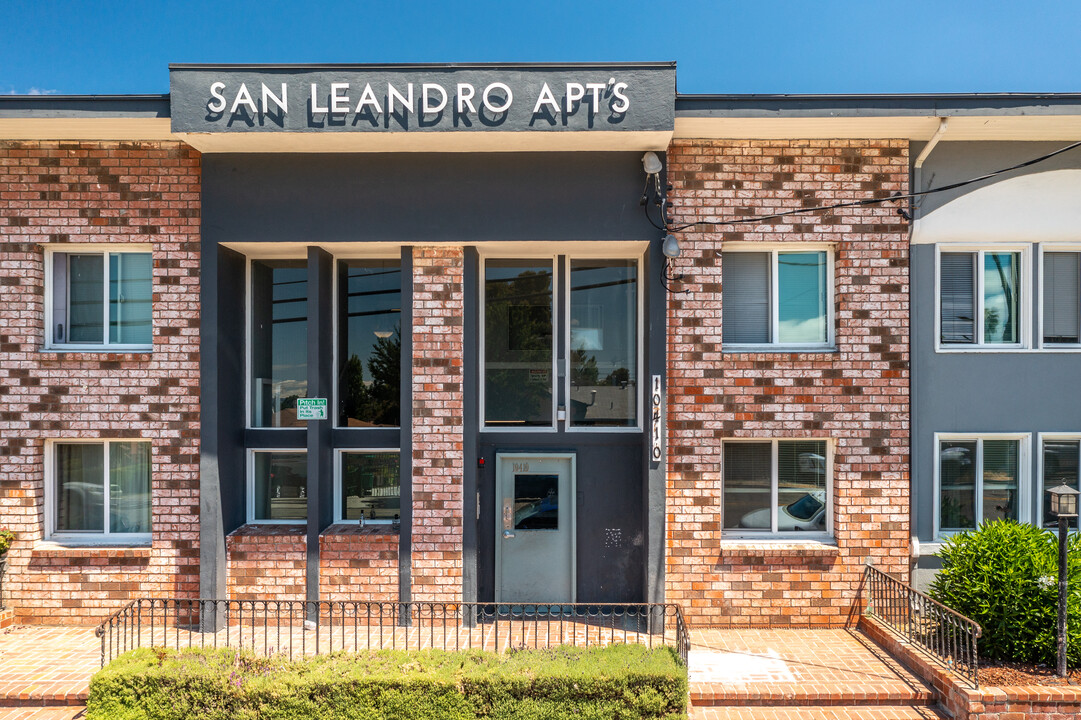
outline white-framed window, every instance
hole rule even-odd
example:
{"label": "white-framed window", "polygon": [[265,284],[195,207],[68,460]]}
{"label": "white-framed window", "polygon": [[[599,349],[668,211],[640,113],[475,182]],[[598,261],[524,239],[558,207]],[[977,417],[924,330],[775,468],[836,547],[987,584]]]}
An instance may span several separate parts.
{"label": "white-framed window", "polygon": [[334,495],[335,499],[335,521],[347,523],[357,522],[389,524],[400,517],[400,451],[396,449],[337,449],[336,456]]}
{"label": "white-framed window", "polygon": [[1041,244],[1039,253],[1041,349],[1081,349],[1081,245]]}
{"label": "white-framed window", "polygon": [[935,508],[934,523],[936,538],[960,531],[975,530],[982,522],[1003,519],[1029,521],[1029,459],[1031,434],[1025,433],[957,434],[935,433],[935,473],[934,480]]}
{"label": "white-framed window", "polygon": [[[643,294],[640,289],[641,257],[598,254],[482,257],[480,270],[481,382],[481,414],[484,431],[635,431],[641,428],[642,390],[639,375],[642,366]],[[556,358],[560,337],[566,350],[564,358]],[[560,388],[567,405],[559,406]]]}
{"label": "white-framed window", "polygon": [[936,247],[936,343],[939,350],[1014,350],[1028,347],[1031,285],[1029,281],[1029,246],[1003,245],[979,248],[943,244]]}
{"label": "white-framed window", "polygon": [[152,446],[148,440],[129,439],[103,440],[63,439],[47,441],[46,446],[46,536],[49,540],[113,543],[149,542],[151,538],[152,503],[151,498]]}
{"label": "white-framed window", "polygon": [[832,534],[832,444],[826,439],[789,439],[755,440],[733,439],[722,442],[722,491],[724,536],[732,538],[761,538],[767,536],[808,539],[826,538]]}
{"label": "white-framed window", "polygon": [[149,246],[116,247],[67,245],[47,249],[45,257],[46,269],[46,318],[45,345],[47,349],[115,351],[148,350],[152,348],[153,257]]}
{"label": "white-framed window", "polygon": [[[1073,433],[1040,433],[1039,439],[1038,472],[1040,479],[1036,518],[1043,527],[1057,527],[1057,520],[1049,513],[1047,490],[1064,484],[1074,489],[1081,490],[1079,482],[1079,465],[1081,465],[1081,432]],[[1078,529],[1078,517],[1068,520],[1069,528]]]}
{"label": "white-framed window", "polygon": [[726,350],[831,349],[834,345],[834,252],[832,246],[813,244],[793,243],[780,246],[754,246],[726,248],[722,251],[722,342]]}
{"label": "white-framed window", "polygon": [[308,491],[307,474],[307,450],[289,448],[285,449],[250,449],[248,468],[248,523],[303,524],[307,522]]}

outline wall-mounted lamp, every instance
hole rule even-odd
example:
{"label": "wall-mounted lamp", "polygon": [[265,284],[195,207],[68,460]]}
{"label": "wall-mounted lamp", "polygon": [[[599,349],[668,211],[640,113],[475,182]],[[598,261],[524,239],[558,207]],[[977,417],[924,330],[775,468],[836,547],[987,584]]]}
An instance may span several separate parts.
{"label": "wall-mounted lamp", "polygon": [[663,170],[663,165],[658,155],[654,152],[650,151],[645,153],[642,158],[643,167],[646,174],[651,176],[659,174]]}
{"label": "wall-mounted lamp", "polygon": [[665,257],[671,259],[679,257],[681,254],[681,249],[678,238],[673,235],[669,234],[663,238],[662,245],[662,252]]}

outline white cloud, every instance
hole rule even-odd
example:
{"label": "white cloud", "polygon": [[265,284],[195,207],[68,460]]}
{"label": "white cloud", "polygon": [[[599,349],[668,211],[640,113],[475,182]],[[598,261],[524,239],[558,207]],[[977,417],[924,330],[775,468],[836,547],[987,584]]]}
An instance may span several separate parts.
{"label": "white cloud", "polygon": [[43,89],[35,87],[31,87],[26,94],[29,95],[50,95],[58,93],[55,89]]}

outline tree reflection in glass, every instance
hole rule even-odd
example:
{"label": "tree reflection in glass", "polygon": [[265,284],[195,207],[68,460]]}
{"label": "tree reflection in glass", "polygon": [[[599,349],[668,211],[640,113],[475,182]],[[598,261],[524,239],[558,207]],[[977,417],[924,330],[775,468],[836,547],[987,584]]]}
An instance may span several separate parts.
{"label": "tree reflection in glass", "polygon": [[484,287],[485,306],[484,311],[484,416],[486,425],[516,427],[552,425],[553,301],[553,268],[551,263],[535,260],[492,259],[485,262]]}
{"label": "tree reflection in glass", "polygon": [[339,262],[338,288],[339,296],[339,425],[345,427],[397,427],[400,423],[401,332],[401,272],[399,259],[389,260],[348,260]]}

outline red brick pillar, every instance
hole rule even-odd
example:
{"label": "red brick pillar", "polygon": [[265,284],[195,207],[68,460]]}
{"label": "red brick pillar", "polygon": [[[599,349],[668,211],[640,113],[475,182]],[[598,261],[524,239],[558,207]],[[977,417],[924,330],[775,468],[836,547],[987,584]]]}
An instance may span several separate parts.
{"label": "red brick pillar", "polygon": [[463,247],[414,247],[413,254],[413,296],[412,385],[413,399],[412,552],[411,556],[412,596],[413,601],[460,601],[462,594],[463,367]]}

